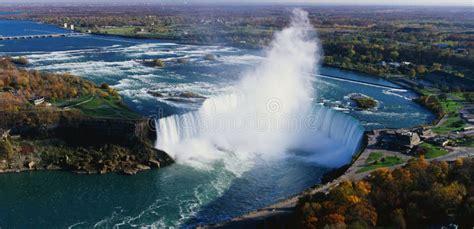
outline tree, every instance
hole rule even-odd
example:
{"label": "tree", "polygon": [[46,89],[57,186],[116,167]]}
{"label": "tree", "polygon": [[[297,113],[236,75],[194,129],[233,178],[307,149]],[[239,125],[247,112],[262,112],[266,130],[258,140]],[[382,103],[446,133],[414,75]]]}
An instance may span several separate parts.
{"label": "tree", "polygon": [[423,65],[418,65],[416,68],[417,73],[420,75],[422,75],[426,73],[427,72],[427,68]]}
{"label": "tree", "polygon": [[325,56],[324,58],[324,62],[327,64],[332,64],[334,61],[334,57],[332,56]]}
{"label": "tree", "polygon": [[412,77],[412,79],[416,78],[416,73],[415,69],[410,69],[409,75],[411,79]]}
{"label": "tree", "polygon": [[0,155],[9,160],[11,160],[13,157],[14,152],[13,147],[9,139],[7,138],[3,138],[5,139],[0,139]]}
{"label": "tree", "polygon": [[402,209],[398,208],[394,210],[391,215],[391,220],[394,227],[398,229],[405,229],[406,227],[406,222],[404,218],[404,213]]}
{"label": "tree", "polygon": [[397,51],[391,51],[390,54],[390,58],[393,60],[397,60],[399,56],[399,52]]}
{"label": "tree", "polygon": [[459,217],[456,218],[459,220],[461,228],[472,228],[474,225],[474,223],[472,219],[474,219],[474,197],[468,197],[462,207],[459,210]]}
{"label": "tree", "polygon": [[442,65],[438,63],[433,63],[430,69],[430,71],[441,71]]}
{"label": "tree", "polygon": [[432,210],[437,210],[440,214],[445,215],[457,208],[462,202],[467,193],[466,188],[458,182],[454,182],[446,186],[441,185],[443,184],[435,183],[432,188],[430,194],[431,198],[432,196],[433,206],[437,208]]}
{"label": "tree", "polygon": [[102,83],[100,87],[101,89],[108,90],[109,89],[109,85],[106,83]]}

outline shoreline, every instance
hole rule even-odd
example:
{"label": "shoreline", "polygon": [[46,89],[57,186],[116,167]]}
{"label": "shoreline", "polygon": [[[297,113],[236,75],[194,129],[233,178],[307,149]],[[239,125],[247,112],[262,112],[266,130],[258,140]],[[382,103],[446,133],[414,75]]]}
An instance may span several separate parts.
{"label": "shoreline", "polygon": [[[338,181],[362,155],[366,149],[367,145],[366,143],[358,152],[359,153],[354,154],[352,162],[339,168],[330,171],[324,174],[322,178],[328,173],[335,171],[345,166],[349,166],[341,175],[336,177],[328,182],[323,184],[318,184],[314,187],[310,188],[292,196],[288,197],[273,204],[267,207],[262,208],[243,215],[234,219],[241,220],[245,220],[253,218],[259,218],[271,216],[277,214],[283,214],[287,211],[281,210],[274,210],[276,209],[291,208],[293,204],[303,195],[309,192],[318,192],[325,189],[329,188],[336,183],[338,183]],[[392,81],[382,77],[374,75],[370,75],[366,73],[351,69],[339,68],[341,67],[326,65],[322,66],[328,66],[332,68],[339,69],[346,71],[352,71],[357,73],[361,73],[365,75],[375,77],[373,78],[383,79],[393,83]],[[138,39],[147,39],[158,40],[157,38],[135,37],[124,36],[108,34],[94,34],[92,35],[105,36],[120,37]],[[368,133],[364,131],[364,142],[368,137]],[[37,169],[25,169],[20,171],[34,171]],[[224,225],[227,222],[233,222],[233,218],[232,220],[223,222]],[[62,170],[60,169],[43,169],[46,170]],[[206,45],[204,44],[192,44],[195,45]],[[407,88],[411,91],[414,89]],[[87,173],[90,174],[98,174],[96,173]],[[185,43],[181,43],[177,42],[180,44],[187,44]],[[435,120],[439,122],[441,120]],[[16,171],[10,171],[13,172],[18,172]],[[63,169],[69,171],[71,170]],[[245,217],[248,215],[250,217]]]}
{"label": "shoreline", "polygon": [[[4,79],[17,80],[20,74],[34,82],[23,87],[13,87],[9,90],[0,91],[6,102],[17,101],[16,106],[12,108],[4,106],[0,112],[0,173],[7,173],[37,170],[56,170],[61,169],[77,173],[86,174],[118,172],[128,175],[133,175],[140,171],[163,167],[175,162],[166,152],[153,148],[153,137],[149,119],[129,109],[117,92],[106,84],[99,85],[76,76],[46,73],[39,77],[34,70],[21,68],[22,64],[16,64],[8,58],[1,58],[1,70],[5,71]],[[40,99],[33,100],[24,94],[39,93]],[[56,89],[51,91],[45,90],[42,85],[47,85]],[[62,98],[50,93],[63,93]],[[75,95],[65,94],[65,92],[74,91]]]}
{"label": "shoreline", "polygon": [[[85,32],[82,30],[73,30],[67,29],[59,25],[48,23],[40,20],[30,19],[22,19],[7,17],[13,15],[19,15],[17,14],[0,15],[0,20],[10,20],[29,21],[48,25],[53,26],[66,32],[75,32],[84,34],[89,35],[101,36],[106,37],[114,37],[130,39],[145,40],[153,40],[163,42],[167,42],[185,45],[208,46],[227,46],[235,48],[244,49],[254,51],[264,50],[267,46],[256,47],[252,47],[239,45],[232,43],[217,43],[213,44],[205,42],[188,42],[184,40],[178,39],[174,39],[154,37],[148,37],[137,35],[113,34],[92,32],[92,33]],[[331,64],[321,63],[321,67],[327,67],[351,72],[359,74],[364,74],[364,76],[371,77],[378,79],[383,79],[400,86],[403,88],[405,87],[395,82],[391,80],[398,77],[392,77],[389,75],[377,75],[371,74],[367,72],[349,68],[345,68],[341,66]],[[408,75],[401,75],[404,77],[408,77]]]}
{"label": "shoreline", "polygon": [[[370,139],[373,133],[378,131],[387,130],[387,128],[383,128],[370,131],[364,131],[363,142],[358,152],[354,154],[352,162],[324,173],[321,179],[325,178],[327,176],[331,176],[333,172],[337,173],[337,176],[332,176],[331,179],[324,183],[317,184],[296,194],[259,209],[248,212],[228,220],[211,224],[206,224],[198,226],[199,229],[216,228],[231,228],[254,227],[258,225],[264,225],[269,220],[282,221],[282,224],[288,218],[292,216],[299,199],[308,194],[313,194],[327,191],[336,186],[342,181],[348,179],[348,173],[353,169],[354,165],[362,159],[366,159],[367,155],[367,151],[372,152],[367,146],[375,139]],[[437,125],[441,122],[442,118],[435,118],[431,124],[422,124],[418,126],[426,126],[433,127]],[[407,87],[403,85],[397,84],[391,80],[384,79],[399,86],[404,89],[412,91],[419,95],[419,93],[412,88]],[[377,169],[374,169],[358,174],[358,178],[361,179]],[[415,128],[417,127],[407,127],[403,128],[388,128],[390,130],[398,130]],[[385,168],[393,169],[406,164],[406,162],[398,165]],[[437,116],[435,112],[429,109],[422,104],[418,104],[427,109],[433,114]],[[339,171],[343,168],[343,172]],[[373,76],[379,78],[381,77],[375,76]]]}

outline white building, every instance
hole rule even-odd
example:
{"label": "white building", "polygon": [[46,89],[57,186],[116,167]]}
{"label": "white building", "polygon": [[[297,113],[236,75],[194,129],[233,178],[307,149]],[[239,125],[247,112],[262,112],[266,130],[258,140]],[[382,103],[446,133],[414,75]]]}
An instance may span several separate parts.
{"label": "white building", "polygon": [[66,23],[64,23],[64,28],[68,29],[66,28],[68,28],[68,24]]}
{"label": "white building", "polygon": [[74,30],[74,25],[72,23],[70,26],[71,31],[72,30]]}

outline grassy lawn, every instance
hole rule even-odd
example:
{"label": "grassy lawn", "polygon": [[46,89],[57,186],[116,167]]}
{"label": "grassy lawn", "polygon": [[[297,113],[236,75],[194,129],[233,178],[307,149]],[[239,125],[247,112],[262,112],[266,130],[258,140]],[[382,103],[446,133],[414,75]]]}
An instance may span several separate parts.
{"label": "grassy lawn", "polygon": [[114,99],[110,97],[104,98],[96,96],[90,101],[73,107],[79,110],[86,115],[91,116],[97,117],[120,118],[124,118],[137,119],[141,117],[139,115],[131,111],[126,107],[122,105],[119,100]]}
{"label": "grassy lawn", "polygon": [[456,131],[460,131],[464,128],[465,124],[463,120],[457,114],[453,116],[450,115],[447,119],[441,126],[437,127],[435,127],[431,130],[434,130],[432,131],[438,134],[446,134],[450,132]]}
{"label": "grassy lawn", "polygon": [[460,104],[454,101],[447,99],[448,100],[444,100],[440,101],[443,109],[446,113],[450,114],[454,114],[458,112],[459,112],[460,108],[461,110],[463,106]]}
{"label": "grassy lawn", "polygon": [[449,153],[448,151],[440,147],[437,147],[427,143],[423,143],[420,145],[424,150],[425,148],[426,153],[424,155],[426,159],[436,158],[437,157],[445,155]]}
{"label": "grassy lawn", "polygon": [[115,28],[100,28],[99,31],[101,33],[111,34],[120,35],[134,35],[135,33],[135,28],[137,27],[119,27]]}
{"label": "grassy lawn", "polygon": [[58,107],[62,108],[74,105],[88,100],[92,98],[94,96],[92,95],[85,95],[87,96],[82,96],[77,98],[71,99],[57,100],[52,104]]}
{"label": "grassy lawn", "polygon": [[459,110],[463,108],[462,104],[459,103],[448,98],[450,97],[459,98],[457,99],[462,99],[459,94],[453,93],[451,93],[446,100],[441,100],[442,109],[448,116],[447,120],[441,126],[434,128],[433,129],[434,132],[438,134],[446,134],[450,132],[459,131],[463,129],[465,125],[464,121],[459,117]]}
{"label": "grassy lawn", "polygon": [[379,160],[383,155],[383,153],[379,152],[374,152],[370,153],[370,154],[366,160],[366,163],[368,163]]}
{"label": "grassy lawn", "polygon": [[374,161],[371,163],[366,164],[365,167],[362,168],[357,171],[357,173],[360,173],[370,171],[379,168],[392,166],[404,163],[403,159],[400,158],[396,156],[388,156],[378,160]]}

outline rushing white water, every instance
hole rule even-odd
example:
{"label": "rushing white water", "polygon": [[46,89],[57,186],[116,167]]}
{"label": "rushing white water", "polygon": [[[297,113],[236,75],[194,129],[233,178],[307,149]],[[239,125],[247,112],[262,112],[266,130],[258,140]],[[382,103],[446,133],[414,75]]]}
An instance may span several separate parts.
{"label": "rushing white water", "polygon": [[286,157],[289,151],[317,152],[315,155],[311,154],[311,160],[331,166],[339,165],[348,161],[358,145],[362,132],[358,122],[349,117],[321,107],[313,107],[313,98],[315,94],[311,78],[306,72],[314,72],[319,58],[319,48],[315,34],[305,11],[295,9],[290,27],[276,34],[261,64],[252,71],[244,75],[231,94],[208,99],[198,111],[181,115],[174,115],[157,121],[157,136],[156,147],[166,151],[179,162],[202,167],[217,160],[222,160],[228,169],[238,175],[252,165],[256,158],[271,159]]}

